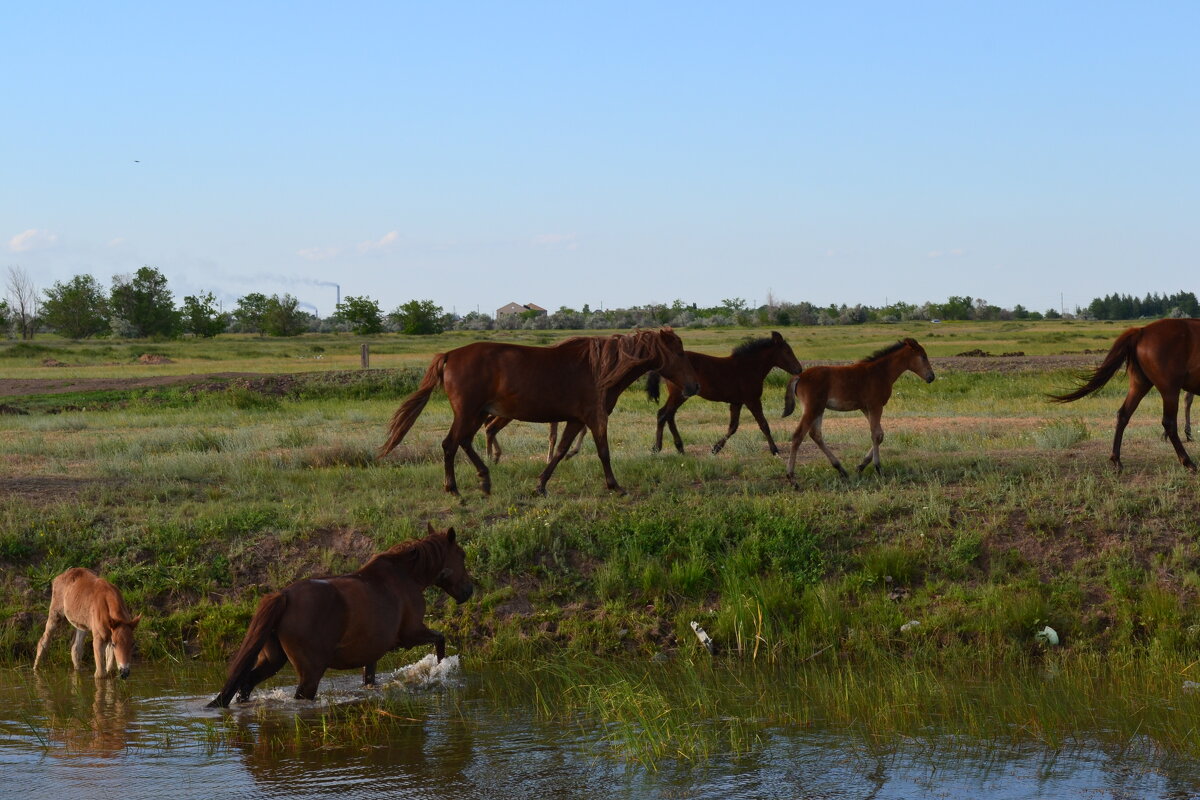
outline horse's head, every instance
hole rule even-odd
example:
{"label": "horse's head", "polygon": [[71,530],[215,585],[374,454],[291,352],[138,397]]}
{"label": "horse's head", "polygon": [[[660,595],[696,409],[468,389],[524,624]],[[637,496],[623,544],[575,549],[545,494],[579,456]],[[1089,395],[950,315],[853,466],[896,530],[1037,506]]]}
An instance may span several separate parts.
{"label": "horse's head", "polygon": [[133,651],[133,634],[141,619],[141,614],[130,620],[112,620],[111,643],[114,651],[120,678],[124,679],[129,677]]}
{"label": "horse's head", "polygon": [[907,368],[927,383],[933,382],[935,375],[924,348],[914,338],[906,338],[901,340],[910,354]]}
{"label": "horse's head", "polygon": [[658,365],[655,369],[670,381],[682,387],[686,398],[699,392],[699,380],[694,371],[692,366],[683,349],[682,339],[669,327],[665,327],[654,333],[656,344]]}
{"label": "horse's head", "polygon": [[804,369],[790,346],[779,332],[773,331],[771,335],[772,346],[775,354],[773,365],[780,368],[793,375],[798,374]]}
{"label": "horse's head", "polygon": [[[442,568],[434,582],[439,587],[459,603],[465,602],[473,595],[474,589],[473,581],[467,571],[465,561],[465,550],[457,543],[455,530],[452,526],[445,533],[446,543],[445,556]],[[430,535],[437,535],[430,523],[428,527]]]}

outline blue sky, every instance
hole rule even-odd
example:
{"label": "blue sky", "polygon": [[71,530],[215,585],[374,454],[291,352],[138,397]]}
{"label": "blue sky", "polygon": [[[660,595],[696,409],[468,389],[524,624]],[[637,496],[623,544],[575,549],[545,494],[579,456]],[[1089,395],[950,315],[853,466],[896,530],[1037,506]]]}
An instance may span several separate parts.
{"label": "blue sky", "polygon": [[516,301],[551,307],[616,307],[680,299],[712,306],[725,298],[882,304],[968,294],[1003,306],[1072,307],[1100,294],[1192,291],[1200,239],[1200,62],[1195,45],[1200,3],[318,3],[49,3],[8,4],[0,16],[0,79],[6,106],[0,139],[0,266],[20,265],[43,287],[86,271],[104,282],[149,263],[166,273],[176,297],[211,290],[230,305],[246,292],[290,292],[327,315],[337,282],[343,295],[371,295],[387,310],[417,297],[463,313]]}

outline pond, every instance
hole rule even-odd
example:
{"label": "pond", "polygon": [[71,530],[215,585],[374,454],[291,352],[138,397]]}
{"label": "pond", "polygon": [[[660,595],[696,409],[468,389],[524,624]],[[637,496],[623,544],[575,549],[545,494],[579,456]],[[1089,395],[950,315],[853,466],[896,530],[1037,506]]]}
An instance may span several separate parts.
{"label": "pond", "polygon": [[351,672],[327,674],[316,702],[292,700],[289,669],[247,704],[224,711],[205,708],[221,682],[223,665],[137,665],[130,680],[95,680],[57,665],[34,674],[27,666],[5,669],[0,689],[0,795],[31,800],[42,798],[372,798],[384,797],[429,798],[862,798],[1188,798],[1200,795],[1200,765],[1188,757],[1167,755],[1136,736],[1115,745],[1100,732],[1054,747],[1034,741],[1009,740],[1004,746],[970,741],[932,729],[924,736],[899,735],[884,744],[839,725],[764,725],[751,751],[729,750],[702,758],[664,758],[648,763],[623,757],[605,724],[545,714],[545,700],[527,674],[511,668],[472,665],[460,670],[453,658],[431,674],[427,660],[404,676],[380,674],[384,689],[365,689]]}

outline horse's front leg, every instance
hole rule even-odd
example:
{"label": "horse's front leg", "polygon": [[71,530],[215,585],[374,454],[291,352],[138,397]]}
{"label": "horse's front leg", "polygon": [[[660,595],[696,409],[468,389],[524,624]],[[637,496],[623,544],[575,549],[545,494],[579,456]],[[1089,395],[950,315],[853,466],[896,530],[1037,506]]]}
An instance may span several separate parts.
{"label": "horse's front leg", "polygon": [[758,424],[768,443],[770,451],[772,455],[779,455],[780,452],[773,438],[769,425],[762,410],[761,401],[755,400],[756,401],[746,403],[746,406]]}
{"label": "horse's front leg", "polygon": [[1194,397],[1193,392],[1186,392],[1184,404],[1185,412],[1185,437],[1187,442],[1193,441],[1190,417],[1192,404]]}
{"label": "horse's front leg", "polygon": [[1196,465],[1190,458],[1178,436],[1178,413],[1179,391],[1162,393],[1163,405],[1163,413],[1162,422],[1165,437],[1169,440],[1174,448],[1178,458],[1183,465],[1190,470],[1196,471]]}
{"label": "horse's front leg", "polygon": [[401,639],[400,646],[405,647],[414,647],[424,644],[433,644],[438,664],[445,658],[445,635],[424,626],[418,629],[407,634]]}
{"label": "horse's front leg", "polygon": [[555,453],[539,477],[537,492],[542,495],[546,495],[546,484],[557,466],[563,459],[573,439],[583,428],[583,423],[577,420],[568,420],[564,428]]}
{"label": "horse's front leg", "polygon": [[850,477],[839,460],[828,446],[824,442],[821,429],[823,418],[823,414],[816,417],[813,422],[810,429],[810,436],[817,445],[826,456],[834,468],[840,473],[843,478],[847,479]]}
{"label": "horse's front leg", "polygon": [[374,686],[376,683],[376,662],[371,662],[363,666],[363,686]]}
{"label": "horse's front leg", "polygon": [[94,677],[101,678],[108,676],[107,660],[108,661],[110,646],[110,639],[98,632],[93,632],[93,647],[95,662],[95,666]]}
{"label": "horse's front leg", "polygon": [[870,464],[874,464],[877,474],[881,474],[881,464],[879,452],[879,447],[884,439],[884,435],[881,423],[882,408],[873,411],[863,410],[869,425],[871,436],[871,446],[863,460],[858,466],[857,470],[860,474]]}
{"label": "horse's front leg", "polygon": [[71,652],[73,668],[77,671],[82,671],[87,631],[79,629],[75,629]]}
{"label": "horse's front leg", "polygon": [[719,453],[729,439],[738,429],[742,404],[737,402],[730,403],[730,420],[726,434],[717,441],[712,447],[711,451],[714,455]]}

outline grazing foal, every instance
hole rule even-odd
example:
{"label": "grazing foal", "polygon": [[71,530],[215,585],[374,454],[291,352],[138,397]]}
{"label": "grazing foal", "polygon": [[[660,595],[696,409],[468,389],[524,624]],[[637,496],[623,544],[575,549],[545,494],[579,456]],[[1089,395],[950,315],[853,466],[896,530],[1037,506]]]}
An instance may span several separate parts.
{"label": "grazing foal", "polygon": [[[736,347],[729,357],[717,357],[691,351],[684,352],[699,380],[698,396],[703,399],[730,404],[730,420],[727,432],[712,447],[712,453],[717,455],[738,428],[741,410],[744,405],[757,422],[767,441],[771,454],[778,455],[779,451],[762,410],[761,398],[765,377],[775,366],[794,375],[799,374],[803,368],[791,348],[779,332],[772,332],[771,336],[754,339]],[[666,375],[669,397],[658,412],[656,436],[653,452],[662,450],[663,426],[669,426],[678,453],[684,453],[683,442],[675,422],[675,414],[688,398],[682,388]],[[647,394],[653,400],[659,400],[659,374],[651,371],[647,380]]]}
{"label": "grazing foal", "polygon": [[133,634],[142,616],[132,617],[119,592],[114,585],[86,568],[75,567],[65,571],[53,579],[51,604],[44,632],[37,645],[34,668],[38,668],[53,632],[64,619],[76,629],[71,652],[74,668],[81,671],[85,639],[88,632],[92,633],[95,662],[95,678],[102,678],[117,669],[121,678],[128,678],[133,650]]}
{"label": "grazing foal", "polygon": [[882,411],[890,397],[894,383],[905,371],[910,371],[930,384],[935,376],[924,349],[915,339],[906,338],[854,364],[841,366],[811,366],[791,380],[785,402],[784,417],[788,416],[794,408],[794,397],[800,396],[805,410],[793,435],[786,476],[795,486],[794,467],[798,448],[806,436],[810,436],[843,477],[849,477],[840,462],[824,442],[820,431],[824,410],[848,411],[861,410],[868,420],[872,435],[872,446],[858,467],[860,473],[872,462],[881,473],[879,446],[884,438],[881,422]]}

